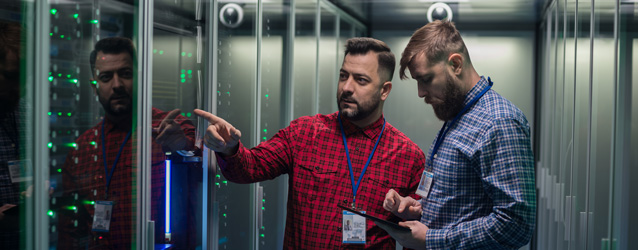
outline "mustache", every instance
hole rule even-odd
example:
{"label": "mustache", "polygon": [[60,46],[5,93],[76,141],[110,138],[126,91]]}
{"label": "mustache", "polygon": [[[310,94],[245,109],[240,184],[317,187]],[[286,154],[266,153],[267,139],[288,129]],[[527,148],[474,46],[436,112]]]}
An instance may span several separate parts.
{"label": "mustache", "polygon": [[354,103],[359,103],[354,99],[350,98],[350,96],[346,97],[343,96],[339,98],[339,101],[342,101]]}
{"label": "mustache", "polygon": [[117,99],[129,99],[131,98],[130,95],[126,94],[115,94],[109,97],[109,101]]}

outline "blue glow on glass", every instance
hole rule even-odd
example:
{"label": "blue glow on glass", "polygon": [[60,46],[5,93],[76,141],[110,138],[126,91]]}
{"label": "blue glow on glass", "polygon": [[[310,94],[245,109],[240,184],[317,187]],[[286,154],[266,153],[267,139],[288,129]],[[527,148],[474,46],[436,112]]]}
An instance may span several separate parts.
{"label": "blue glow on glass", "polygon": [[171,161],[169,160],[165,160],[166,174],[165,176],[166,180],[166,186],[165,184],[166,189],[166,193],[165,212],[165,233],[170,234],[171,230],[170,231],[170,226],[171,220],[170,222],[171,214],[170,208],[171,194],[170,190],[171,184]]}

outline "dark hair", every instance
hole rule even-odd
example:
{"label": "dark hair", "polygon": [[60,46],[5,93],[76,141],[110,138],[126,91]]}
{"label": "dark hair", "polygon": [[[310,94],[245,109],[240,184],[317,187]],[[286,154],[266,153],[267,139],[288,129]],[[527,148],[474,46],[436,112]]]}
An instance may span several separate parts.
{"label": "dark hair", "polygon": [[349,54],[356,55],[366,55],[369,51],[373,51],[377,54],[378,62],[378,73],[382,81],[383,82],[392,80],[393,75],[395,68],[396,63],[395,55],[391,51],[387,44],[382,41],[373,38],[363,37],[355,37],[347,40],[345,47],[346,48],[344,56]]}
{"label": "dark hair", "polygon": [[123,37],[110,37],[99,40],[95,45],[94,49],[90,55],[90,61],[91,71],[93,75],[95,72],[95,66],[96,58],[99,51],[105,54],[117,54],[127,52],[135,64],[135,58],[136,51],[133,43],[131,39]]}
{"label": "dark hair", "polygon": [[22,41],[21,38],[21,25],[18,23],[12,23],[0,22],[0,58],[4,58],[7,52],[11,51],[15,53],[19,56],[21,55],[20,50]]}
{"label": "dark hair", "polygon": [[431,64],[446,60],[451,53],[459,53],[463,55],[466,63],[471,64],[468,51],[460,35],[453,22],[437,20],[427,24],[415,31],[403,52],[400,62],[400,79],[407,79],[405,70],[412,61],[416,55],[424,53],[429,63]]}

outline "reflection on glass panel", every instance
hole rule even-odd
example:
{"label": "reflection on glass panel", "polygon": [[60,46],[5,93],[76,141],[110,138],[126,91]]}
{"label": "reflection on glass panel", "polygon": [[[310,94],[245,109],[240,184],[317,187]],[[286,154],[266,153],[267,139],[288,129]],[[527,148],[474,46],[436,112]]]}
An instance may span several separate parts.
{"label": "reflection on glass panel", "polygon": [[565,10],[565,36],[564,83],[564,91],[563,98],[557,100],[563,102],[563,115],[561,118],[560,138],[561,136],[560,153],[558,187],[557,194],[559,197],[559,201],[557,213],[558,224],[556,244],[556,249],[568,249],[569,239],[566,235],[569,232],[567,228],[569,219],[566,216],[565,211],[568,204],[571,200],[571,185],[573,146],[573,123],[574,113],[575,59],[575,49],[574,25],[575,17],[575,0],[566,1]]}
{"label": "reflection on glass panel", "polygon": [[316,21],[317,3],[313,0],[298,0],[295,6],[295,33],[293,59],[294,64],[293,93],[293,119],[307,115],[313,115],[316,113],[315,108],[316,93],[315,89],[316,83],[317,50]]}
{"label": "reflection on glass panel", "polygon": [[584,1],[580,0],[578,3],[576,26],[577,24],[576,37],[576,71],[574,135],[574,161],[572,173],[572,187],[571,238],[573,249],[586,249],[586,237],[588,216],[586,204],[587,192],[587,176],[589,164],[588,158],[589,154],[590,117],[591,113],[590,104],[590,65],[591,61],[590,42],[590,30],[591,20],[590,15],[591,1]]}
{"label": "reflection on glass panel", "polygon": [[345,55],[345,46],[347,39],[348,39],[354,36],[354,29],[352,24],[348,22],[348,20],[341,18],[339,24],[339,36],[337,40],[338,45],[336,51],[337,49],[337,76]]}
{"label": "reflection on glass panel", "polygon": [[22,1],[16,1],[8,3],[3,2],[0,8],[0,249],[24,249],[26,244],[25,236],[21,241],[21,233],[31,228],[25,220],[27,212],[27,206],[33,206],[33,200],[20,194],[33,186],[33,167],[28,165],[29,159],[26,153],[28,147],[33,147],[29,130],[28,116],[33,113],[32,100],[33,87],[27,80],[28,70],[26,66],[29,58],[25,55],[33,54],[33,50],[26,46],[27,42],[23,39],[33,25],[29,20],[22,20],[28,10],[21,9]]}
{"label": "reflection on glass panel", "polygon": [[[256,145],[255,137],[256,87],[257,44],[255,23],[257,2],[251,2],[239,5],[232,3],[219,3],[218,42],[217,79],[217,100],[216,104],[217,115],[230,123],[242,132],[242,144],[249,148]],[[255,194],[252,190],[255,184],[248,185],[231,183],[218,173],[215,180],[216,190],[216,200],[218,204],[219,232],[219,249],[250,249],[253,243],[256,229],[253,224],[255,211],[251,204]],[[241,11],[244,15],[238,15]]]}
{"label": "reflection on glass panel", "polygon": [[332,12],[327,9],[322,7],[321,10],[321,27],[319,47],[318,95],[318,112],[324,114],[329,114],[337,111],[336,95],[336,91],[338,83],[337,65],[342,66],[337,60],[336,20],[337,16]]}
{"label": "reflection on glass panel", "polygon": [[200,26],[203,22],[198,22],[195,10],[202,7],[201,2],[191,1],[174,1],[155,1],[154,6],[153,54],[152,115],[153,136],[151,182],[151,220],[155,221],[155,248],[194,249],[201,248],[202,210],[202,185],[201,150],[195,147],[195,118],[192,114],[193,108],[201,106],[198,102],[199,91],[205,73],[201,57],[200,53],[206,53],[197,42],[202,35],[201,31],[206,29]]}
{"label": "reflection on glass panel", "polygon": [[615,143],[614,185],[613,202],[613,221],[611,241],[613,249],[638,249],[638,239],[634,236],[638,234],[638,229],[634,226],[638,221],[638,214],[634,212],[638,207],[638,200],[634,191],[638,188],[638,170],[636,166],[638,159],[638,113],[638,74],[636,68],[638,64],[638,3],[630,1],[620,1],[619,11],[620,11],[618,30],[618,78],[617,107]]}
{"label": "reflection on glass panel", "polygon": [[[289,18],[290,7],[282,0],[263,2],[262,38],[261,49],[261,109],[259,135],[260,141],[264,141],[270,138],[282,128],[288,125],[285,120],[286,109],[283,105],[286,99],[284,88],[289,85],[286,81],[286,66],[291,62],[284,61],[289,57],[285,56],[290,52],[287,45],[288,41]],[[258,216],[259,238],[259,249],[282,249],[286,212],[287,175],[268,181],[261,182],[263,189],[261,216]]]}
{"label": "reflection on glass panel", "polygon": [[82,249],[100,247],[120,249],[134,247],[137,197],[135,188],[137,169],[135,156],[138,145],[136,129],[133,125],[138,110],[135,106],[135,50],[133,40],[134,5],[115,1],[77,1],[51,4],[50,35],[50,111],[49,115],[50,143],[50,180],[53,191],[50,201],[51,234],[50,245],[62,249]]}
{"label": "reflection on glass panel", "polygon": [[587,249],[611,249],[609,243],[609,226],[610,216],[609,205],[610,199],[609,195],[611,186],[610,179],[612,167],[612,161],[611,154],[613,131],[612,121],[615,108],[615,87],[614,76],[615,72],[614,65],[615,56],[614,51],[614,12],[616,0],[596,0],[594,4],[593,42],[592,67],[592,101],[591,148],[589,154],[590,162],[588,191],[588,209],[590,216],[588,223]]}

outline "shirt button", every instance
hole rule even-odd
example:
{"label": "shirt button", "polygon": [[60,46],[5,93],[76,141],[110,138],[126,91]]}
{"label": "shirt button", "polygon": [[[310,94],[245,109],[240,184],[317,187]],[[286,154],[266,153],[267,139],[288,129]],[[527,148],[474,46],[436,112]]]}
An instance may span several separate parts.
{"label": "shirt button", "polygon": [[347,199],[343,199],[343,203],[346,204],[348,204],[348,200]]}
{"label": "shirt button", "polygon": [[341,232],[342,230],[342,228],[341,227],[337,227],[337,232]]}
{"label": "shirt button", "polygon": [[320,167],[316,166],[315,169],[316,170],[320,170]]}

